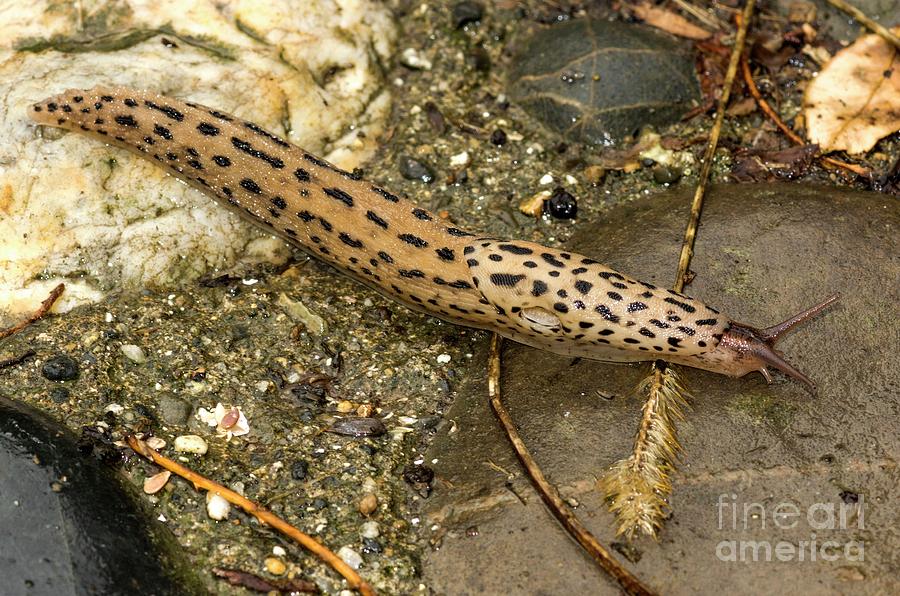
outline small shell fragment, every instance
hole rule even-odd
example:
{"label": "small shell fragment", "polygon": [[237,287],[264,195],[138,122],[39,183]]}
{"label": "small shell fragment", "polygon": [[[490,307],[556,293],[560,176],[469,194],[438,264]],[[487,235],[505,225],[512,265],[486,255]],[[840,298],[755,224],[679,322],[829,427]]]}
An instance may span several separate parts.
{"label": "small shell fragment", "polygon": [[146,478],[143,484],[143,491],[147,494],[154,494],[163,488],[166,484],[171,476],[171,471],[165,470],[150,477]]}
{"label": "small shell fragment", "polygon": [[156,451],[158,451],[166,446],[166,441],[159,437],[154,436],[154,437],[147,438],[145,442],[148,447]]}
{"label": "small shell fragment", "polygon": [[525,214],[534,217],[539,217],[542,215],[544,202],[552,195],[551,191],[547,190],[543,190],[524,200],[519,205],[519,210]]}
{"label": "small shell fragment", "polygon": [[380,419],[374,418],[347,417],[335,420],[333,424],[326,431],[341,435],[357,437],[380,436],[386,433],[386,427]]}
{"label": "small shell fragment", "polygon": [[145,363],[147,360],[145,353],[139,346],[132,344],[123,344],[120,348],[123,354],[130,360],[138,364]]}

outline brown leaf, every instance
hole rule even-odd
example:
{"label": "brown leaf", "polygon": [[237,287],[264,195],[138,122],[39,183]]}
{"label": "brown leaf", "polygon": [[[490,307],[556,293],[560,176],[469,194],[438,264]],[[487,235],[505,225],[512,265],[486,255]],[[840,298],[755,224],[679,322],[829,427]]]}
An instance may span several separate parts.
{"label": "brown leaf", "polygon": [[738,152],[735,158],[735,164],[732,169],[731,175],[737,182],[763,182],[778,179],[796,179],[806,171],[818,152],[818,145],[804,145],[776,151],[759,150]]}
{"label": "brown leaf", "polygon": [[[896,49],[875,34],[861,37],[853,44],[837,53],[807,87],[804,103],[808,140],[820,145],[824,152],[843,150],[852,153],[862,153],[872,148],[878,140],[900,129],[900,58]],[[891,30],[900,35],[900,26]]]}
{"label": "brown leaf", "polygon": [[227,581],[230,585],[243,587],[253,591],[265,593],[275,591],[283,593],[318,593],[318,587],[311,582],[298,579],[292,579],[284,581],[271,581],[251,573],[235,569],[219,568],[212,568],[213,574]]}
{"label": "brown leaf", "polygon": [[712,33],[692,23],[678,14],[663,8],[655,6],[646,1],[630,7],[633,14],[640,19],[652,26],[678,36],[698,40],[708,39]]}

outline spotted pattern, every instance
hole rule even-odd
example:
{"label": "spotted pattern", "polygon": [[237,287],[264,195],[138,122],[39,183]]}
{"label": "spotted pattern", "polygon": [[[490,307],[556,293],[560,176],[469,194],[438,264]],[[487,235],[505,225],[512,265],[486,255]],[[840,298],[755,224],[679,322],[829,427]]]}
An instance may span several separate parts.
{"label": "spotted pattern", "polygon": [[134,90],[97,88],[89,91],[72,91],[32,106],[31,117],[42,124],[77,130],[156,161],[162,167],[272,233],[323,258],[343,272],[410,307],[455,323],[494,330],[517,341],[561,353],[613,361],[708,357],[731,323],[716,311],[684,295],[629,278],[592,259],[528,242],[482,238],[446,223],[437,216],[384,189],[308,153],[256,125],[209,108]]}

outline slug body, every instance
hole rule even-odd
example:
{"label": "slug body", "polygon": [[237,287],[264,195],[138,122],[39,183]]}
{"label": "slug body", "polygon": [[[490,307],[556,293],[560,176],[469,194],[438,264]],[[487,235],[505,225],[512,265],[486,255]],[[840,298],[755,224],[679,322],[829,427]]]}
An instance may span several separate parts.
{"label": "slug body", "polygon": [[358,281],[411,308],[460,325],[490,330],[519,342],[558,353],[605,361],[624,362],[659,359],[737,377],[758,370],[768,379],[767,365],[776,368],[814,388],[813,382],[785,362],[772,346],[777,338],[834,302],[836,296],[776,327],[760,330],[733,322],[713,308],[682,294],[632,279],[592,259],[528,242],[482,237],[448,225],[418,206],[308,153],[253,124],[211,108],[131,89],[98,87],[87,91],[71,90],[31,106],[29,114],[37,123],[77,131],[147,158],[255,224],[327,262]]}

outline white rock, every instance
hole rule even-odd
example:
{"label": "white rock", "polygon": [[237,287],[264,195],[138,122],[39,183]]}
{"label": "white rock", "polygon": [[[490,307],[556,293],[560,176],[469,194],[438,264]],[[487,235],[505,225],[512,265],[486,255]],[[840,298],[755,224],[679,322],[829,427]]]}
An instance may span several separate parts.
{"label": "white rock", "polygon": [[119,348],[128,359],[140,364],[146,362],[147,358],[143,350],[139,346],[132,344],[124,344]]}
{"label": "white rock", "polygon": [[371,520],[363,523],[361,529],[361,537],[366,538],[372,539],[377,538],[380,534],[380,530],[378,522]]}
{"label": "white rock", "polygon": [[445,364],[450,362],[452,357],[448,354],[439,354],[436,359],[439,364]]}
{"label": "white rock", "polygon": [[227,519],[230,511],[230,504],[225,498],[218,494],[211,492],[207,492],[206,503],[208,516],[212,519],[219,521]]}
{"label": "white rock", "polygon": [[342,546],[336,553],[339,557],[353,569],[359,569],[363,562],[362,556],[354,550],[348,546]]}
{"label": "white rock", "polygon": [[174,449],[179,452],[192,453],[200,455],[204,455],[208,450],[208,444],[203,438],[197,435],[181,435],[176,437],[174,443]]}

